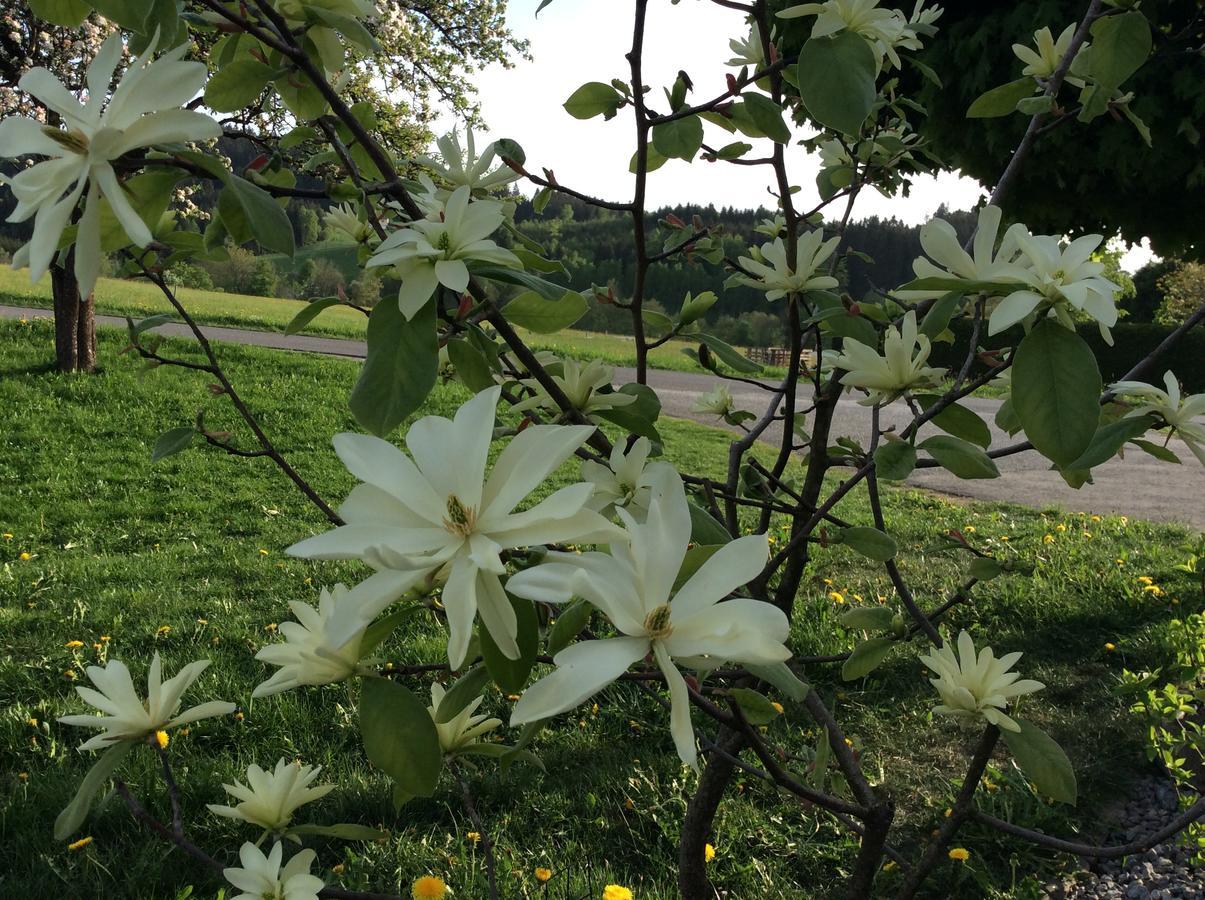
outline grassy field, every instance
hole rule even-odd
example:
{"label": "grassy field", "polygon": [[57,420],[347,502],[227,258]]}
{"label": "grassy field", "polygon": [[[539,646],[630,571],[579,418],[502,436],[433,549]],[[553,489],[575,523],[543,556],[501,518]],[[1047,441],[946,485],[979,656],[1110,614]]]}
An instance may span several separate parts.
{"label": "grassy field", "polygon": [[[243,433],[223,402],[209,396],[203,379],[173,369],[142,373],[114,331],[100,333],[101,375],[65,377],[46,370],[53,335],[47,322],[0,322],[0,408],[5,409],[0,460],[0,574],[0,896],[174,898],[185,884],[212,898],[220,885],[182,854],[146,834],[112,798],[84,826],[92,842],[75,852],[51,839],[51,825],[91,760],[75,749],[84,735],[54,720],[82,707],[72,688],[98,658],[122,657],[140,678],[153,651],[162,653],[167,673],[198,657],[214,662],[185,700],[227,699],[241,704],[238,715],[199,723],[170,743],[192,838],[227,861],[248,833],[205,812],[204,803],[225,802],[221,788],[253,761],[268,766],[281,756],[322,764],[339,789],[301,812],[309,823],[361,821],[390,831],[381,844],[317,840],[318,875],[350,888],[402,892],[422,873],[442,875],[461,899],[484,896],[482,863],[453,784],[393,812],[383,778],[363,761],[349,688],[339,685],[250,702],[250,689],[268,674],[253,658],[295,599],[314,602],[320,585],[362,576],[353,564],[311,563],[283,555],[288,544],[326,527],[321,517],[272,465],[197,448],[152,465],[149,451],[159,432],[188,422],[205,405],[209,427]],[[1026,649],[1020,669],[1050,686],[1026,704],[1026,713],[1062,742],[1082,784],[1079,810],[1056,808],[1036,797],[1003,754],[992,764],[987,808],[1026,824],[1069,835],[1081,823],[1086,830],[1143,763],[1141,727],[1113,689],[1120,669],[1152,669],[1166,661],[1165,622],[1201,604],[1186,575],[1172,569],[1189,551],[1191,535],[1177,527],[1010,506],[954,504],[917,491],[897,490],[886,494],[886,514],[902,545],[901,566],[925,604],[935,602],[962,573],[948,556],[932,551],[935,535],[955,527],[988,552],[1020,555],[1036,564],[1034,578],[1001,578],[984,586],[956,620],[1000,650]],[[678,767],[662,709],[628,685],[619,685],[543,734],[534,745],[548,771],[518,765],[503,776],[483,767],[476,798],[495,840],[507,897],[597,898],[608,881],[629,885],[640,899],[671,898],[678,827],[695,778]],[[847,685],[825,666],[808,673],[860,749],[871,780],[883,780],[898,802],[904,849],[910,851],[936,826],[956,789],[970,738],[928,712],[936,701],[916,659],[918,644],[902,649],[871,678]],[[720,813],[711,876],[728,898],[825,897],[853,859],[853,845],[827,818],[790,802],[751,779],[740,784]],[[332,433],[352,426],[344,401],[358,367],[345,361],[222,345],[220,353],[266,429],[323,496],[341,499],[353,483],[328,446]],[[847,606],[891,595],[886,579],[866,561],[838,546],[817,551],[797,606],[792,646],[802,655],[846,650],[855,639],[833,623]],[[1068,864],[992,835],[965,833],[970,861],[941,867],[929,897],[1035,896],[1035,886]],[[671,460],[695,470],[716,471],[728,437],[714,430],[672,421],[663,425]],[[416,620],[384,647],[393,663],[438,660],[444,644],[438,624]],[[149,753],[138,753],[123,776],[160,816],[166,809]],[[791,706],[769,729],[771,739],[797,750],[817,740],[805,713]],[[464,397],[454,386],[435,392],[429,409],[446,414]],[[850,497],[837,511],[856,523],[870,520],[865,503]],[[537,865],[555,872],[546,888],[533,878]],[[492,696],[488,711],[505,715],[506,697]],[[574,475],[569,466],[546,486],[549,491]],[[1144,591],[1140,576],[1152,578],[1163,594]],[[885,872],[880,885],[889,891],[899,874]]]}
{"label": "grassy field", "polygon": [[[176,293],[185,307],[201,324],[221,325],[282,332],[306,302],[298,300],[280,299],[180,288]],[[532,347],[585,359],[599,359],[617,366],[635,366],[635,351],[632,339],[624,336],[569,330],[553,335],[539,335],[518,329]],[[98,312],[140,318],[173,310],[158,288],[151,284],[134,281],[101,278],[96,289],[96,308]],[[52,305],[48,275],[35,285],[30,285],[27,271],[15,271],[5,265],[0,265],[0,304],[19,305],[48,308]],[[336,337],[364,339],[366,318],[351,307],[335,307],[324,311],[307,327],[306,332]],[[649,352],[650,367],[698,372],[703,370],[683,354],[679,348],[687,345],[673,342]],[[769,368],[766,374],[777,374],[780,370]]]}

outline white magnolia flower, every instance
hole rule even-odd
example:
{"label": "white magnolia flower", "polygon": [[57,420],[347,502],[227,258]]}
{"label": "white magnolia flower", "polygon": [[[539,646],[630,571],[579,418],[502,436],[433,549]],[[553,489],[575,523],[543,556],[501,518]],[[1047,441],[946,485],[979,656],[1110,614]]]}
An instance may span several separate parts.
{"label": "white magnolia flower", "polygon": [[368,222],[361,219],[355,207],[349,203],[333,205],[322,217],[329,233],[342,233],[356,243],[368,243],[375,240],[376,233]]}
{"label": "white magnolia flower", "polygon": [[502,224],[504,216],[502,203],[486,200],[471,201],[469,187],[461,186],[450,194],[440,215],[411,222],[382,241],[366,265],[370,267],[395,266],[402,282],[398,297],[399,307],[408,320],[429,300],[439,284],[458,293],[467,290],[470,274],[466,263],[470,261],[521,268],[518,257],[487,238]]}
{"label": "white magnolia flower", "polygon": [[[934,218],[921,227],[920,236],[922,248],[930,259],[920,258],[913,261],[913,271],[918,278],[937,277],[979,282],[995,282],[1002,285],[1021,283],[1029,276],[1021,255],[1021,239],[1029,233],[1020,222],[1009,227],[997,247],[1002,210],[994,205],[986,205],[980,209],[971,254],[964,250],[953,226],[943,219]],[[926,292],[930,296],[940,296],[944,291]],[[903,295],[921,292],[899,292]]]}
{"label": "white magnolia flower", "polygon": [[582,480],[594,485],[594,495],[587,505],[608,518],[614,516],[616,510],[624,509],[639,521],[646,517],[653,485],[658,477],[664,477],[664,469],[672,469],[669,463],[662,461],[647,462],[652,443],[642,436],[625,452],[625,442],[617,441],[611,450],[609,466],[593,460],[584,460],[581,469]]}
{"label": "white magnolia flower", "polygon": [[336,584],[331,591],[322,588],[317,609],[300,601],[289,601],[289,607],[298,621],[280,623],[278,631],[286,640],[260,648],[254,658],[281,668],[273,676],[253,689],[253,698],[265,697],[304,685],[324,685],[343,681],[356,672],[359,664],[361,643],[367,622],[344,641],[342,633],[338,644],[332,639],[331,633],[339,623],[354,613],[348,590],[343,584]]}
{"label": "white magnolia flower", "polygon": [[[1012,44],[1012,50],[1015,56],[1026,64],[1022,71],[1022,75],[1028,75],[1040,80],[1051,78],[1070,47],[1076,28],[1076,24],[1070,24],[1055,40],[1049,27],[1044,27],[1033,34],[1036,50],[1021,44]],[[1069,76],[1066,80],[1070,83],[1083,87],[1083,81]]]}
{"label": "white magnolia flower", "polygon": [[766,292],[767,300],[775,300],[792,293],[800,293],[812,290],[829,290],[838,286],[838,280],[828,275],[816,275],[817,270],[832,254],[841,241],[838,235],[825,242],[822,229],[816,229],[798,237],[796,257],[792,264],[788,261],[786,247],[782,238],[776,238],[773,242],[762,245],[755,253],[759,258],[741,257],[738,264],[750,274],[739,274],[734,281]]}
{"label": "white magnolia flower", "polygon": [[85,702],[106,714],[102,716],[85,714],[62,716],[57,721],[67,725],[103,729],[105,733],[95,736],[80,746],[81,750],[104,749],[115,742],[140,740],[154,733],[206,718],[230,714],[237,708],[232,703],[216,701],[204,703],[176,715],[183,694],[209,665],[210,660],[201,660],[188,664],[176,675],[165,682],[161,681],[161,660],[156,651],[149,668],[147,679],[147,697],[145,701],[137,695],[128,667],[119,660],[111,659],[104,667],[89,666],[86,673],[97,690],[78,685],[75,690]]}
{"label": "white magnolia flower", "polygon": [[918,331],[915,311],[909,311],[904,318],[902,328],[889,327],[884,338],[883,354],[856,340],[848,339],[844,341],[841,353],[833,356],[832,367],[846,370],[840,381],[847,387],[863,388],[870,393],[861,405],[872,405],[889,402],[910,389],[935,386],[943,380],[946,370],[925,365],[931,351],[929,338]]}
{"label": "white magnolia flower", "polygon": [[1009,670],[1022,656],[1021,652],[1009,653],[997,660],[990,647],[982,648],[977,657],[973,641],[966,631],[962,631],[957,640],[958,652],[957,657],[949,641],[919,660],[939,676],[931,680],[943,702],[932,710],[935,714],[950,715],[965,721],[982,719],[1004,730],[1019,732],[1021,727],[1005,713],[1010,699],[1044,689],[1045,685],[1033,680],[1020,680],[1020,674]]}
{"label": "white magnolia flower", "polygon": [[528,688],[512,710],[512,726],[552,717],[585,701],[651,652],[667,682],[672,702],[671,731],[679,757],[693,767],[697,757],[690,716],[688,687],[674,660],[694,668],[713,668],[727,661],[760,665],[789,659],[791,653],[784,645],[790,628],[786,616],[771,604],[743,597],[720,602],[760,573],[769,553],[765,534],[742,537],[722,546],[675,593],[673,589],[691,540],[691,522],[683,482],[671,469],[654,484],[646,523],[639,523],[624,511],[618,512],[626,525],[628,539],[610,544],[610,553],[549,553],[545,562],[514,575],[507,586],[514,594],[541,602],[562,603],[580,595],[604,613],[622,636],[576,643],[555,655],[556,670]]}
{"label": "white magnolia flower", "polygon": [[[603,393],[600,389],[611,385],[614,375],[614,368],[596,359],[584,365],[573,359],[565,359],[560,365],[561,373],[551,372],[551,376],[574,407],[592,421],[598,421],[593,413],[624,407],[636,401],[635,395],[614,391]],[[532,391],[532,396],[514,405],[513,409],[518,412],[539,409],[559,416],[562,410],[535,377],[521,379],[520,383]]]}
{"label": "white magnolia flower", "polygon": [[719,384],[711,391],[701,395],[697,398],[692,411],[724,417],[733,411],[734,399],[728,387],[723,384]]}
{"label": "white magnolia flower", "polygon": [[283,844],[276,841],[266,857],[253,843],[245,842],[239,850],[241,868],[231,867],[223,870],[224,877],[242,893],[232,896],[229,900],[318,900],[318,894],[325,886],[323,880],[308,873],[316,858],[316,853],[311,848],[299,851],[281,868]]}
{"label": "white magnolia flower", "polygon": [[441,748],[445,754],[453,754],[465,747],[479,742],[479,738],[503,725],[500,719],[474,714],[485,698],[481,696],[477,697],[449,721],[442,723],[436,721],[437,712],[444,699],[446,692],[443,686],[433,682],[431,689],[432,705],[427,708],[436,727]]}
{"label": "white magnolia flower", "polygon": [[829,169],[853,166],[853,160],[845,146],[839,140],[831,139],[822,142],[818,148],[822,169]]}
{"label": "white magnolia flower", "polygon": [[471,128],[466,128],[466,147],[462,149],[457,131],[453,131],[437,140],[440,157],[420,156],[417,161],[436,174],[441,180],[454,188],[464,186],[471,190],[494,191],[518,179],[520,175],[502,163],[491,171],[496,156],[495,143],[490,143],[479,157],[476,152],[474,133]]}
{"label": "white magnolia flower", "polygon": [[322,766],[312,767],[281,758],[272,772],[267,772],[254,763],[247,767],[247,784],[237,781],[233,784],[223,784],[223,790],[240,801],[235,807],[207,803],[207,808],[216,815],[248,822],[271,832],[282,832],[288,825],[295,811],[304,804],[322,797],[334,790],[335,784],[310,786],[320,773]]}
{"label": "white magnolia flower", "polygon": [[109,87],[124,47],[118,32],[106,39],[87,70],[88,100],[81,104],[48,69],[36,67],[23,74],[18,86],[60,117],[64,128],[52,128],[30,118],[13,116],[0,121],[0,157],[37,155],[49,158],[6,180],[18,202],[8,222],[22,222],[34,216],[33,236],[13,255],[13,268],[29,267],[32,282],[42,279],[57,251],[60,238],[87,186],[85,206],[76,237],[74,270],[84,298],[92,292],[101,266],[101,198],[106,199],[117,221],[132,242],[142,248],[152,240],[152,233],[126,196],[111,163],[133,149],[220,137],[222,128],[206,114],[180,108],[202,90],[207,75],[204,63],[181,61],[188,45],[182,45],[152,61],[153,43],[141,57],[135,58],[110,96]]}
{"label": "white magnolia flower", "polygon": [[335,436],[334,448],[351,473],[364,482],[356,486],[338,511],[347,524],[289,547],[290,554],[311,559],[363,559],[379,571],[351,591],[346,598],[347,612],[329,626],[328,639],[335,647],[350,639],[404,592],[431,578],[447,579],[442,594],[450,631],[448,656],[454,670],[463,663],[477,612],[500,649],[511,658],[519,657],[516,616],[498,577],[506,571],[500,555],[504,550],[560,542],[608,540],[616,528],[586,506],[594,490],[585,482],[564,487],[531,508],[518,513],[514,509],[588,439],[594,426],[532,425],[515,436],[499,456],[487,479],[485,472],[500,387],[484,391],[463,405],[452,420],[430,415],[415,422],[405,436],[412,459],[389,442],[372,436],[346,433]]}
{"label": "white magnolia flower", "polygon": [[1126,414],[1127,418],[1155,414],[1180,437],[1200,462],[1205,466],[1205,423],[1194,421],[1205,414],[1205,394],[1196,394],[1182,399],[1180,388],[1173,373],[1168,370],[1164,376],[1165,392],[1145,382],[1125,381],[1114,383],[1109,389],[1120,397],[1136,399],[1140,403]]}
{"label": "white magnolia flower", "polygon": [[[810,36],[814,38],[832,35],[847,30],[859,34],[869,42],[880,62],[885,54],[897,69],[901,64],[894,48],[903,42],[916,39],[916,33],[908,28],[909,22],[900,11],[880,8],[877,0],[827,0],[820,3],[807,3],[787,8],[776,14],[781,18],[794,18],[812,15],[817,16]],[[918,40],[913,50],[920,45]]]}
{"label": "white magnolia flower", "polygon": [[748,36],[734,38],[729,41],[729,46],[734,56],[727,61],[727,65],[736,66],[748,66],[755,72],[763,66],[765,59],[760,28],[756,22],[751,22]]}
{"label": "white magnolia flower", "polygon": [[1103,239],[1101,235],[1085,235],[1064,246],[1057,236],[1020,234],[1017,239],[1024,258],[1029,263],[1024,275],[1027,286],[1006,296],[994,309],[989,320],[989,334],[995,334],[1021,321],[1041,307],[1048,307],[1067,327],[1075,327],[1066,307],[1079,310],[1098,322],[1105,340],[1112,344],[1108,329],[1117,323],[1118,313],[1114,298],[1120,287],[1103,277],[1104,265],[1089,259]]}

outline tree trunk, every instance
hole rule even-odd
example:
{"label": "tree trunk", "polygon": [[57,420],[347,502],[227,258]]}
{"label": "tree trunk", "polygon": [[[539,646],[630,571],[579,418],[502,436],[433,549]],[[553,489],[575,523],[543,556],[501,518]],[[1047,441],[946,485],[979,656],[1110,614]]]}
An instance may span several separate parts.
{"label": "tree trunk", "polygon": [[96,367],[96,348],[94,299],[91,294],[86,298],[81,298],[77,281],[69,259],[65,267],[54,266],[50,269],[54,307],[56,358],[58,370],[62,372],[93,372]]}

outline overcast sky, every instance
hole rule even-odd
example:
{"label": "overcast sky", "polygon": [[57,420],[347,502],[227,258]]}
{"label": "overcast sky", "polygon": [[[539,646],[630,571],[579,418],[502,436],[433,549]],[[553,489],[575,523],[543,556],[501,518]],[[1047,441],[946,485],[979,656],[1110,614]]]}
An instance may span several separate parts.
{"label": "overcast sky", "polygon": [[[551,167],[560,183],[605,199],[628,200],[632,192],[632,177],[627,170],[635,141],[629,109],[607,123],[600,117],[582,122],[568,115],[560,106],[582,82],[630,78],[624,54],[632,44],[630,0],[555,0],[535,17],[539,0],[510,0],[507,19],[513,34],[530,42],[531,62],[519,61],[512,70],[493,65],[473,77],[491,139],[509,137],[523,145],[531,171]],[[691,99],[696,103],[724,92],[724,62],[732,56],[727,42],[747,31],[741,14],[701,0],[683,0],[677,5],[658,0],[649,4],[644,55],[644,79],[659,106],[666,107],[662,86],[671,86],[679,69],[686,69],[696,83]],[[743,208],[774,205],[767,192],[768,168],[672,160],[648,177],[648,207],[692,203]],[[916,179],[909,197],[886,198],[871,189],[862,193],[855,208],[855,218],[892,215],[910,224],[923,223],[944,203],[954,209],[972,207],[985,193],[976,182],[952,172]],[[819,161],[795,146],[787,158],[792,182],[801,187],[796,205],[807,207],[819,202],[814,183]],[[707,124],[707,142],[717,147],[738,138]],[[770,142],[747,139],[756,145],[752,155],[763,155]],[[521,191],[532,193],[530,184],[520,184]]]}

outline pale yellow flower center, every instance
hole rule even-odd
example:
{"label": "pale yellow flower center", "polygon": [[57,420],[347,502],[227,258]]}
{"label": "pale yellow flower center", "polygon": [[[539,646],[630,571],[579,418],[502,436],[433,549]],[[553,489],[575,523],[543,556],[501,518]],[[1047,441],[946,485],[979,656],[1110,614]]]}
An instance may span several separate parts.
{"label": "pale yellow flower center", "polygon": [[472,534],[476,527],[477,513],[476,509],[466,506],[454,495],[449,495],[446,506],[446,515],[443,520],[444,527],[451,533],[466,538]]}
{"label": "pale yellow flower center", "polygon": [[670,622],[670,607],[666,605],[661,605],[650,612],[643,623],[648,636],[652,640],[668,638],[673,633],[673,628]]}

